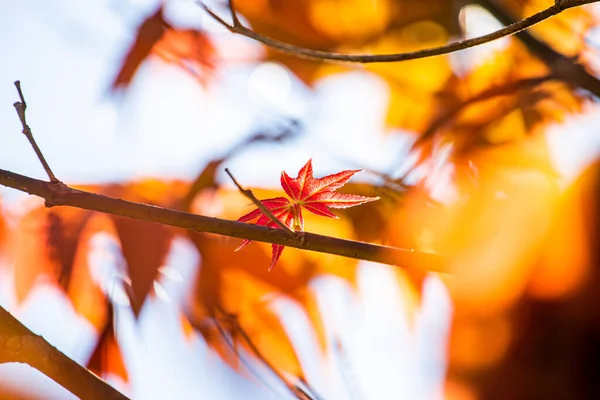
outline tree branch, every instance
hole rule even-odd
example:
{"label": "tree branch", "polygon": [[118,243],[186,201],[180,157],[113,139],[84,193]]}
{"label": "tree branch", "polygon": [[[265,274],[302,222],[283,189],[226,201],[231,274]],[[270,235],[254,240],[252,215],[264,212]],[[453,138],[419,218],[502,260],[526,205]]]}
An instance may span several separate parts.
{"label": "tree branch", "polygon": [[232,0],[228,2],[233,23],[229,23],[224,20],[203,3],[199,3],[211,17],[231,32],[253,39],[281,52],[300,58],[329,61],[355,63],[398,62],[447,54],[473,47],[496,40],[500,38],[514,34],[529,28],[536,24],[556,15],[569,8],[594,3],[600,0],[555,0],[555,4],[544,10],[522,20],[513,23],[497,31],[479,37],[457,41],[446,45],[404,53],[398,53],[374,55],[362,54],[343,54],[306,48],[281,41],[255,32],[242,25],[238,20]]}
{"label": "tree branch", "polygon": [[0,169],[0,185],[13,188],[46,199],[46,207],[61,206],[69,206],[142,220],[202,232],[218,234],[232,237],[277,244],[300,249],[332,254],[357,259],[421,270],[443,272],[446,259],[441,255],[417,251],[413,249],[404,249],[330,237],[306,232],[299,236],[289,236],[283,230],[250,224],[198,215],[150,205],[132,202],[74,189],[60,183],[47,182]]}
{"label": "tree branch", "polygon": [[65,355],[50,344],[42,337],[35,334],[22,324],[5,309],[0,306],[0,363],[14,362],[25,363],[43,373],[82,400],[127,400],[127,397],[119,392],[100,378]]}
{"label": "tree branch", "polygon": [[[6,310],[0,306],[0,363],[16,362],[28,364],[50,378],[76,396],[84,400],[123,400],[127,398],[90,371],[69,358],[50,344],[42,337],[33,333]],[[51,182],[38,181],[31,178],[42,186],[48,185],[54,189],[56,193],[67,193],[70,189],[56,178],[34,138],[31,130],[26,121],[26,111],[27,105],[19,81],[15,83],[20,101],[13,103],[23,128],[22,132],[27,138],[49,178]],[[16,174],[9,181],[14,182],[19,180]],[[24,188],[28,186],[27,182],[23,182],[19,187]],[[52,199],[46,199],[48,205],[52,203]]]}
{"label": "tree branch", "polygon": [[[517,36],[530,51],[535,54],[547,65],[551,68],[552,72],[556,77],[588,91],[594,95],[600,98],[600,80],[591,74],[580,64],[575,60],[564,55],[554,50],[550,46],[534,37],[530,31],[522,31],[517,33]],[[473,0],[472,3],[477,4],[483,7],[504,25],[510,25],[515,22],[515,18],[507,13],[495,0]],[[570,8],[577,5],[569,5],[574,2],[571,0],[567,1],[563,0],[562,3]]]}

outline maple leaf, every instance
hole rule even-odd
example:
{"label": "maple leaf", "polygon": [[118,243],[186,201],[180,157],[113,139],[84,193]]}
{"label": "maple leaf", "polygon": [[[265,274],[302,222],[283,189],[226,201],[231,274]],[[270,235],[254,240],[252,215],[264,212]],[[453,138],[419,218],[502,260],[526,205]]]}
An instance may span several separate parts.
{"label": "maple leaf", "polygon": [[140,25],[136,39],[128,51],[121,68],[117,76],[111,86],[112,90],[128,86],[141,64],[150,54],[154,45],[160,41],[166,31],[172,27],[164,20],[162,6],[155,13],[148,18]]}
{"label": "maple leaf", "polygon": [[[281,186],[292,201],[285,197],[277,197],[260,201],[278,219],[291,229],[297,231],[304,231],[304,219],[302,215],[302,208],[318,215],[338,219],[336,215],[331,212],[330,208],[342,209],[377,200],[380,197],[367,197],[359,195],[334,192],[347,183],[351,177],[362,170],[346,170],[320,178],[314,178],[311,158],[307,163],[301,168],[296,178],[292,178],[283,170],[281,174]],[[277,224],[258,208],[238,218],[238,221],[251,223],[274,228],[278,228]],[[269,270],[273,268],[280,257],[285,246],[272,243],[272,258]],[[251,240],[246,240],[235,250],[237,251],[249,244]]]}
{"label": "maple leaf", "polygon": [[208,76],[215,66],[214,47],[206,32],[193,29],[178,29],[166,20],[161,6],[158,10],[143,22],[138,29],[136,38],[125,56],[121,67],[111,86],[112,90],[128,87],[143,62],[151,55],[156,55],[164,61],[177,65],[197,79],[201,85],[207,86]]}

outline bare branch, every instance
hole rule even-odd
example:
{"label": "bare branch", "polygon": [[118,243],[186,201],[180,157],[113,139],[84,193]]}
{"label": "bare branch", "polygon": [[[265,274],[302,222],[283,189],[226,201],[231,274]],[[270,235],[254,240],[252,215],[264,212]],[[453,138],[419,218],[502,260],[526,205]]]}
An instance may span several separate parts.
{"label": "bare branch", "polygon": [[15,102],[14,106],[21,122],[23,128],[22,133],[26,136],[28,140],[35,152],[39,160],[47,174],[51,182],[60,182],[55,176],[37,144],[34,138],[31,130],[26,121],[26,111],[27,105],[21,88],[20,81],[16,80],[14,83],[17,89],[20,98],[20,102]]}
{"label": "bare branch", "polygon": [[228,3],[232,20],[233,24],[234,27],[238,27],[242,26],[242,25],[238,18],[234,3],[234,0],[228,0]]}
{"label": "bare branch", "polygon": [[283,230],[289,235],[293,236],[294,232],[281,221],[259,200],[255,196],[250,189],[244,189],[238,182],[231,173],[228,168],[224,168],[226,172],[232,180],[242,194],[251,200],[261,211],[265,215],[274,223]]}
{"label": "bare branch", "polygon": [[74,189],[60,183],[50,183],[0,169],[0,185],[10,187],[45,199],[47,207],[58,206],[68,206],[122,216],[144,221],[153,222],[186,229],[275,244],[307,250],[393,265],[425,271],[444,272],[447,259],[439,254],[416,251],[412,249],[404,249],[330,237],[305,232],[301,235],[290,236],[280,229],[192,214],[150,205],[132,202]]}
{"label": "bare branch", "polygon": [[[218,306],[217,309],[222,315],[225,321],[232,325],[232,332],[239,335],[253,355],[261,362],[287,387],[290,392],[300,400],[316,400],[303,389],[293,383],[267,359],[265,357],[241,325],[236,315],[229,313]],[[227,335],[220,324],[218,316],[213,316],[216,322],[220,333],[226,341]]]}
{"label": "bare branch", "polygon": [[127,400],[127,397],[119,392],[100,378],[77,363],[55,348],[42,337],[32,332],[7,311],[0,306],[0,363],[15,362],[24,363],[38,370],[62,386],[80,399],[91,400]]}
{"label": "bare branch", "polygon": [[598,1],[596,0],[555,0],[555,5],[561,8],[561,10],[564,10],[575,7],[593,3]]}
{"label": "bare branch", "polygon": [[348,358],[344,347],[339,337],[335,336],[333,339],[335,349],[339,358],[340,364],[340,371],[343,380],[348,390],[348,393],[351,399],[352,400],[362,400],[366,399],[359,387],[356,381],[356,377],[349,359]]}
{"label": "bare branch", "polygon": [[278,51],[300,58],[335,62],[362,63],[399,62],[447,54],[484,44],[516,33],[529,28],[569,8],[594,3],[600,0],[556,0],[554,5],[531,16],[507,26],[489,34],[474,38],[461,40],[442,46],[403,53],[382,54],[378,55],[360,54],[344,54],[305,48],[284,42],[255,32],[242,25],[237,18],[233,3],[233,1],[229,0],[229,6],[233,21],[232,25],[225,21],[204,4],[200,3],[207,13],[220,24],[230,31],[255,40]]}
{"label": "bare branch", "polygon": [[[222,325],[217,315],[211,315],[215,323],[215,326],[219,334],[225,343],[240,361],[249,372],[264,385],[275,392],[275,389],[256,372],[252,367],[246,358],[240,355],[237,348],[237,344],[233,335],[228,334],[225,329]],[[198,331],[200,331],[199,327],[194,325],[194,321],[192,324]],[[218,308],[217,311],[221,311]],[[225,314],[228,316],[231,314]]]}
{"label": "bare branch", "polygon": [[[553,75],[567,83],[571,83],[579,87],[588,91],[598,97],[600,97],[600,80],[588,72],[584,66],[577,62],[574,58],[568,57],[559,52],[555,51],[552,47],[538,39],[529,31],[523,30],[516,35],[528,49],[550,67]],[[502,7],[498,4],[498,0],[470,0],[475,4],[482,6],[504,25],[510,25],[514,23],[516,19]]]}

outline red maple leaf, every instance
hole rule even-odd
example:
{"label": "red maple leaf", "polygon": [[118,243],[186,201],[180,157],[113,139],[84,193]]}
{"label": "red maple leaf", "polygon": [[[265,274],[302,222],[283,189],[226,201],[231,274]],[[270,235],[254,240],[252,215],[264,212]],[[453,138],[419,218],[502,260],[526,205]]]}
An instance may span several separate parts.
{"label": "red maple leaf", "polygon": [[[334,192],[347,183],[352,176],[362,170],[347,170],[320,178],[314,178],[311,159],[300,170],[296,178],[292,178],[283,170],[281,176],[281,186],[292,201],[285,197],[279,197],[261,200],[262,204],[271,211],[273,215],[291,229],[297,231],[304,231],[304,219],[302,215],[302,208],[318,215],[334,218],[339,218],[329,210],[333,208],[342,209],[377,200],[380,197],[368,197],[357,195]],[[238,221],[251,223],[274,228],[279,226],[258,208],[240,217]],[[284,249],[284,245],[272,244],[272,258],[269,270],[275,265]],[[236,251],[246,246],[250,241],[245,239]]]}

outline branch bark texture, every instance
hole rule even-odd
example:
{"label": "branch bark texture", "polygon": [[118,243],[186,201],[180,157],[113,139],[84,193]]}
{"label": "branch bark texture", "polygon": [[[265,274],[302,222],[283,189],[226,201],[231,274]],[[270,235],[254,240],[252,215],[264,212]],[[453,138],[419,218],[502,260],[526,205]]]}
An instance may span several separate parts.
{"label": "branch bark texture", "polygon": [[235,10],[234,2],[230,0],[229,6],[232,19],[232,23],[227,22],[204,4],[203,7],[210,16],[231,32],[250,38],[278,51],[300,58],[335,62],[358,63],[368,63],[399,62],[447,54],[484,44],[520,32],[556,15],[567,9],[597,2],[600,0],[558,0],[550,7],[524,19],[520,20],[489,34],[474,38],[461,40],[441,46],[403,53],[381,54],[376,55],[366,54],[343,54],[306,48],[288,43],[257,33],[241,24]]}
{"label": "branch bark texture", "polygon": [[83,400],[127,400],[128,398],[119,392],[96,375],[72,360],[49,343],[42,337],[32,332],[2,307],[0,307],[0,363],[15,362],[24,363],[38,370],[62,386],[77,397]]}
{"label": "branch bark texture", "polygon": [[413,250],[378,245],[303,232],[297,232],[290,237],[287,232],[277,229],[188,213],[141,203],[132,202],[70,188],[61,182],[46,182],[0,169],[0,185],[13,188],[45,199],[47,207],[60,206],[70,206],[95,211],[202,232],[218,234],[232,237],[283,245],[295,248],[343,256],[356,259],[371,261],[413,269],[437,272],[443,272],[446,259],[441,255]]}

